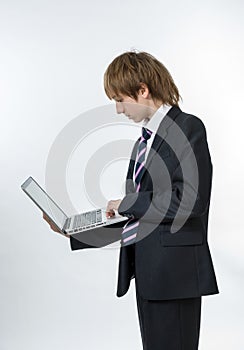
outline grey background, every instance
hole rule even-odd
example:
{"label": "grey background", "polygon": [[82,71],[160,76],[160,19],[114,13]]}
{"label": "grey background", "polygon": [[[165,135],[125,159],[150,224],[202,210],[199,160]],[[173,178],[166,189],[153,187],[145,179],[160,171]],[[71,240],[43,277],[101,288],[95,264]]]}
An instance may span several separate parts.
{"label": "grey background", "polygon": [[[133,282],[129,293],[119,300],[116,296],[118,249],[85,250],[71,253],[67,239],[52,232],[42,219],[41,214],[21,191],[20,186],[27,176],[33,175],[41,184],[45,184],[45,168],[49,150],[57,134],[72,118],[92,108],[109,103],[103,91],[103,72],[113,58],[124,51],[134,48],[150,52],[163,62],[171,73],[184,100],[180,107],[185,111],[199,116],[205,122],[213,165],[213,186],[209,225],[209,241],[221,295],[203,297],[202,321],[199,350],[228,349],[242,350],[244,345],[243,328],[243,206],[243,117],[242,108],[243,86],[243,1],[180,1],[176,2],[156,1],[93,1],[89,2],[67,1],[9,1],[0,1],[0,53],[1,177],[0,188],[1,192],[0,301],[0,350],[44,349],[49,350],[58,349],[141,349]],[[123,194],[122,185],[127,163],[123,161],[106,167],[102,175],[101,185],[108,199],[116,199]],[[69,176],[70,193],[78,207],[89,209],[89,203],[83,202],[82,191],[78,197],[76,191],[79,181],[71,161]],[[120,168],[121,176],[111,184],[106,176]],[[118,140],[123,134],[118,129]]]}

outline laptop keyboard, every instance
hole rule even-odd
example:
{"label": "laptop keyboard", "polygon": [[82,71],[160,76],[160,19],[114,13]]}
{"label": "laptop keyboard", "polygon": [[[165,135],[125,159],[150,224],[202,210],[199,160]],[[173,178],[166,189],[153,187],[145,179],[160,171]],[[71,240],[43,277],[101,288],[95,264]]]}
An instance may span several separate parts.
{"label": "laptop keyboard", "polygon": [[84,227],[101,223],[102,221],[102,211],[100,208],[99,210],[95,210],[90,212],[85,213],[74,216],[73,226],[72,229],[81,228],[79,227]]}

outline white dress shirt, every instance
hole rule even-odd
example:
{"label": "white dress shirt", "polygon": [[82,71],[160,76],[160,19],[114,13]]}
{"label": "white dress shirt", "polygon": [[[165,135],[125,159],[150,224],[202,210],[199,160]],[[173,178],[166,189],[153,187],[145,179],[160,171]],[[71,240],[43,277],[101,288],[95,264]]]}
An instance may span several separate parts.
{"label": "white dress shirt", "polygon": [[[159,126],[161,122],[165,116],[172,107],[172,106],[166,104],[162,104],[152,116],[150,119],[144,119],[143,124],[142,122],[142,127],[144,127],[152,131],[152,134],[149,140],[147,140],[147,149],[145,155],[145,163],[147,158],[147,157],[153,142],[155,136]],[[134,168],[133,179],[135,184],[135,166]]]}

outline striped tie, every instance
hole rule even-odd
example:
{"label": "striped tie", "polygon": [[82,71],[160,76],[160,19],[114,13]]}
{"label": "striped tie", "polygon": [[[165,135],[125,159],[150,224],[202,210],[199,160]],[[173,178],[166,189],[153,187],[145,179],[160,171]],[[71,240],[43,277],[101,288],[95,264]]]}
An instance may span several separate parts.
{"label": "striped tie", "polygon": [[[136,160],[135,165],[135,176],[136,192],[140,192],[140,183],[145,163],[145,156],[147,145],[147,140],[151,137],[152,133],[151,131],[143,127],[142,130],[142,135],[139,141]],[[124,246],[134,243],[136,239],[137,231],[139,224],[139,220],[135,219],[130,219],[127,223],[122,232],[122,241],[121,245]]]}

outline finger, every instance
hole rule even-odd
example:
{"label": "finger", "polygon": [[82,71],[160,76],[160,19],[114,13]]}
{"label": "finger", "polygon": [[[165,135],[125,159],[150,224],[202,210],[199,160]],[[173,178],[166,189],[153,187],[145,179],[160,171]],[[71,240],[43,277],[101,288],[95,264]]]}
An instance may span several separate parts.
{"label": "finger", "polygon": [[44,218],[44,219],[49,225],[51,223],[48,218]]}
{"label": "finger", "polygon": [[108,217],[110,213],[112,210],[111,202],[108,203],[108,204],[105,212],[107,217]]}
{"label": "finger", "polygon": [[115,216],[115,213],[113,209],[110,209],[110,210],[106,212],[106,217],[109,217],[107,218]]}
{"label": "finger", "polygon": [[43,219],[49,223],[50,223],[50,219],[48,217],[44,212],[43,215]]}
{"label": "finger", "polygon": [[51,229],[56,232],[60,233],[61,231],[55,226],[50,224]]}

